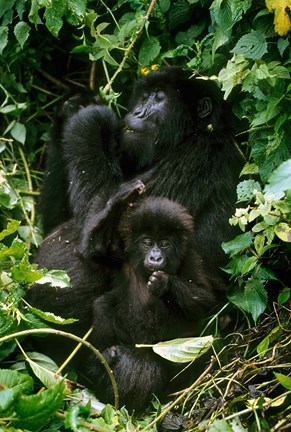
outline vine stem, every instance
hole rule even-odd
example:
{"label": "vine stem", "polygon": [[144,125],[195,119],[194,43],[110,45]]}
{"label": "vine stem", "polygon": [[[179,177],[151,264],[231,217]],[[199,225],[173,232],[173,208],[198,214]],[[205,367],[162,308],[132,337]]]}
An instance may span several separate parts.
{"label": "vine stem", "polygon": [[211,370],[216,362],[216,358],[214,357],[213,357],[209,366],[208,367],[191,386],[184,390],[181,395],[177,398],[169,405],[149,424],[143,429],[143,432],[147,430],[149,430],[157,423],[164,418],[164,416],[176,406],[186,395],[188,393],[200,384],[200,383],[204,378]]}
{"label": "vine stem", "polygon": [[0,344],[8,341],[12,339],[16,339],[20,337],[35,334],[53,334],[71,339],[76,341],[80,344],[84,345],[92,351],[104,366],[108,374],[111,381],[112,386],[114,395],[114,405],[117,410],[119,406],[119,398],[116,380],[110,367],[105,359],[98,349],[94,347],[91,343],[73,334],[58,330],[47,328],[41,328],[39,329],[34,329],[26,330],[14,333],[0,338]]}
{"label": "vine stem", "polygon": [[140,37],[143,31],[145,24],[148,20],[152,10],[156,2],[156,0],[151,0],[151,2],[149,6],[145,16],[144,16],[142,24],[140,28],[136,33],[134,38],[126,50],[123,58],[117,69],[110,80],[109,81],[104,88],[103,91],[104,94],[107,94],[111,88],[114,81],[119,74],[123,69],[124,65],[130,54],[130,53],[139,37]]}

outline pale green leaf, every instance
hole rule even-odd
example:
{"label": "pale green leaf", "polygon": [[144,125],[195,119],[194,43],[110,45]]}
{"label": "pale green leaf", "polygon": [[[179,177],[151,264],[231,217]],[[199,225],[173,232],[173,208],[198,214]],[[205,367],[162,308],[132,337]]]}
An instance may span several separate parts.
{"label": "pale green leaf", "polygon": [[15,122],[11,130],[11,134],[14,139],[22,144],[24,144],[26,140],[26,128],[23,124],[19,122]]}
{"label": "pale green leaf", "polygon": [[275,228],[275,232],[278,237],[282,240],[286,242],[291,243],[291,228],[290,224],[284,223],[279,223]]}
{"label": "pale green leaf", "polygon": [[[165,342],[161,342],[154,345],[151,345],[155,353],[168,360],[177,363],[184,363],[193,361],[205,353],[213,344],[213,340],[214,340],[212,336],[204,336],[206,337],[189,338],[185,338],[177,339]],[[142,347],[142,345],[137,345],[137,347]]]}

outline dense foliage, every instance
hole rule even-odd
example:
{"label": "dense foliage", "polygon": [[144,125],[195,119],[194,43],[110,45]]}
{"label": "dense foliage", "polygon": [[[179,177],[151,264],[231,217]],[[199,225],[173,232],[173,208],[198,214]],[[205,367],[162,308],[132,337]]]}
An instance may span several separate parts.
{"label": "dense foliage", "polygon": [[[290,400],[291,387],[290,370],[290,325],[291,159],[291,95],[290,0],[123,0],[118,1],[64,0],[1,0],[0,5],[0,227],[0,425],[3,430],[17,428],[34,431],[46,426],[51,430],[133,430],[136,425],[153,430],[171,408],[183,416],[170,420],[182,429],[220,431],[252,431],[287,430],[291,423]],[[235,331],[228,332],[224,342],[219,341],[214,358],[199,380],[186,391],[151,424],[151,415],[139,422],[130,418],[125,409],[118,411],[107,406],[100,414],[100,406],[85,391],[72,387],[54,374],[58,368],[51,360],[38,353],[26,351],[24,335],[62,320],[31,308],[21,299],[33,281],[49,281],[60,286],[70,283],[61,271],[48,272],[31,263],[31,256],[42,239],[36,204],[41,184],[47,133],[55,110],[62,96],[70,91],[88,86],[97,91],[122,115],[124,102],[137,76],[163,64],[180,64],[191,70],[196,75],[218,81],[237,118],[235,128],[238,144],[246,160],[238,190],[238,208],[229,223],[240,226],[242,234],[222,246],[230,258],[226,271],[230,277],[229,305],[220,312],[225,317],[225,311],[241,311],[240,321]],[[153,417],[160,411],[159,403],[155,403]],[[41,382],[47,390],[36,392]],[[218,323],[219,314],[211,320]]]}

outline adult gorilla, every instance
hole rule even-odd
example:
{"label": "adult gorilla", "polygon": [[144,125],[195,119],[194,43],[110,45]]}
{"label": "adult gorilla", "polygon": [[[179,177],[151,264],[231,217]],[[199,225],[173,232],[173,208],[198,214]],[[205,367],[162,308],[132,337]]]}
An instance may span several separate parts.
{"label": "adult gorilla", "polygon": [[[75,97],[65,103],[58,118],[50,145],[50,163],[47,170],[47,179],[43,197],[43,216],[45,228],[49,231],[66,217],[61,215],[67,190],[58,189],[61,183],[58,179],[65,175],[68,179],[70,210],[86,237],[94,232],[94,214],[104,207],[108,200],[116,191],[121,183],[135,177],[141,180],[146,186],[146,194],[166,197],[185,206],[195,221],[194,245],[212,270],[216,270],[223,262],[224,256],[220,246],[222,241],[228,240],[232,235],[228,219],[234,210],[238,177],[242,164],[242,158],[235,145],[231,132],[231,117],[215,83],[210,80],[189,79],[189,74],[178,67],[161,69],[139,79],[134,89],[128,112],[124,119],[124,126],[122,130],[114,113],[104,105],[97,105],[94,100]],[[95,244],[83,251],[86,256],[105,254],[110,240],[110,228],[107,224],[99,237],[104,239],[103,245]]]}

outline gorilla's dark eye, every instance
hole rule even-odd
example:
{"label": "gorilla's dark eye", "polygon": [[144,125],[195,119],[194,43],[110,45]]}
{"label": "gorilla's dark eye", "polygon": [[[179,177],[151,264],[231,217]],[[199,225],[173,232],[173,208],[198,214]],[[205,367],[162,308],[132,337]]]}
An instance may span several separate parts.
{"label": "gorilla's dark eye", "polygon": [[148,238],[144,239],[143,239],[142,243],[145,248],[150,248],[153,244],[152,240]]}
{"label": "gorilla's dark eye", "polygon": [[170,246],[170,241],[168,240],[162,240],[160,243],[160,247],[163,249],[168,249]]}

